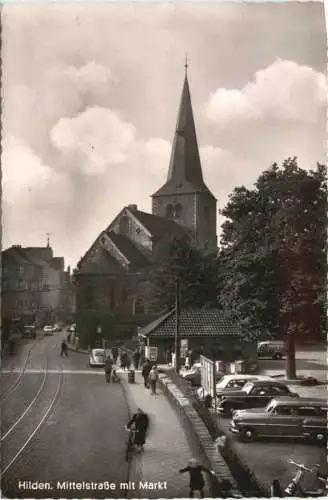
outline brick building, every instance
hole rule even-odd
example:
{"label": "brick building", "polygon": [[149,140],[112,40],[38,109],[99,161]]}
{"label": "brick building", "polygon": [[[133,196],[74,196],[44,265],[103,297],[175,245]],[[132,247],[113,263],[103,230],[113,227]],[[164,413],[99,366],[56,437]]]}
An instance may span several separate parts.
{"label": "brick building", "polygon": [[[149,274],[168,247],[173,238],[179,238],[187,233],[191,235],[196,244],[202,246],[206,244],[216,245],[216,200],[204,182],[199,154],[188,80],[186,73],[184,81],[176,128],[173,143],[167,179],[164,185],[152,195],[152,214],[141,211],[134,204],[124,207],[110,224],[98,237],[77,265],[74,275],[76,292],[77,329],[83,342],[93,343],[93,334],[97,329],[103,331],[105,337],[115,335],[105,330],[117,328],[120,318],[123,322],[130,318],[126,326],[126,330],[135,331],[136,326],[148,321],[157,311],[152,310]],[[114,315],[117,319],[116,327],[112,326]]]}

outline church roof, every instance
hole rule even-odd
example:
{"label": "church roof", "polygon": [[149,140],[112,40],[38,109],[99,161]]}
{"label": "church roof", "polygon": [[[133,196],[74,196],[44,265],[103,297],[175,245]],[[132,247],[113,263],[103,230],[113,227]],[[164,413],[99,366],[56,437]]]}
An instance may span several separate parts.
{"label": "church roof", "polygon": [[116,259],[109,254],[105,249],[99,248],[96,259],[87,259],[83,262],[81,262],[81,265],[78,269],[78,274],[98,275],[115,274],[120,274],[123,269]]}
{"label": "church roof", "polygon": [[128,260],[130,263],[130,267],[129,265],[130,270],[146,267],[149,263],[148,259],[146,258],[127,236],[111,231],[107,233],[110,238],[114,244],[119,250]]}
{"label": "church roof", "polygon": [[[226,313],[220,309],[208,308],[204,308],[197,309],[182,309],[180,313],[179,322],[179,334],[181,338],[195,337],[240,336],[242,335],[241,327],[236,323],[227,317]],[[150,337],[174,337],[176,328],[175,310],[171,310],[143,328],[139,330],[138,334]]]}
{"label": "church roof", "polygon": [[188,79],[186,74],[184,82],[176,128],[173,143],[167,180],[165,184],[152,196],[171,195],[172,193],[179,194],[195,192],[207,192],[211,194],[203,179],[202,171],[197,140]]}
{"label": "church roof", "polygon": [[139,221],[151,234],[155,243],[163,237],[167,235],[178,235],[186,234],[187,230],[175,222],[169,219],[138,210],[133,210],[132,212]]}

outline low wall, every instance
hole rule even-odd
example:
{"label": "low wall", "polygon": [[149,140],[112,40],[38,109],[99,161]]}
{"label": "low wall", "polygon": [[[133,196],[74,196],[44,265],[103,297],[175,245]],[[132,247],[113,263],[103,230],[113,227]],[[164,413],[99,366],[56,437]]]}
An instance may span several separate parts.
{"label": "low wall", "polygon": [[[174,404],[178,411],[186,417],[201,448],[208,462],[219,480],[227,480],[231,483],[232,487],[231,493],[235,495],[240,495],[239,489],[225,461],[221,455],[217,450],[213,440],[203,421],[201,419],[189,400],[171,379],[165,374],[159,374],[160,384],[165,394]],[[219,496],[219,485],[216,479],[212,479],[211,484],[213,498]]]}

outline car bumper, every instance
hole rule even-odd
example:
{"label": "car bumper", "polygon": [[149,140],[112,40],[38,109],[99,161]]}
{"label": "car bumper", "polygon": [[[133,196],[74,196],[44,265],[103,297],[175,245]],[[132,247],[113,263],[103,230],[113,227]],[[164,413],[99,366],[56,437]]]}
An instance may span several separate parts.
{"label": "car bumper", "polygon": [[104,367],[105,365],[105,363],[90,361],[89,364],[92,367]]}

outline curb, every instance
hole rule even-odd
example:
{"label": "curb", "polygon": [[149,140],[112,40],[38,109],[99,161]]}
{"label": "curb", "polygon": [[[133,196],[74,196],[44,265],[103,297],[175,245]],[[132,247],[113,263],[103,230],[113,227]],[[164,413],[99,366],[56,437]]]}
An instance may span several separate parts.
{"label": "curb", "polygon": [[[227,480],[232,484],[231,493],[234,495],[240,496],[240,492],[236,483],[224,459],[217,449],[210,434],[201,418],[193,407],[190,401],[172,381],[166,374],[159,374],[159,381],[165,395],[172,401],[179,412],[186,417],[195,436],[208,462],[218,478]],[[216,481],[212,481],[212,488],[215,492]],[[215,493],[213,496],[216,497]]]}

